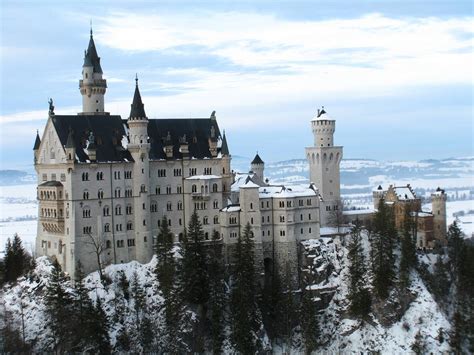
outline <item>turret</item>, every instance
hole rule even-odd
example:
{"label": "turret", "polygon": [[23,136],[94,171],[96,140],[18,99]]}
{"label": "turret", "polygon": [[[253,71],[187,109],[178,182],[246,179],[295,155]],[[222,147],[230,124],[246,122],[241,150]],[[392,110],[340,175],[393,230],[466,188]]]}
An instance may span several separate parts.
{"label": "turret", "polygon": [[34,153],[34,164],[38,164],[37,163],[39,152],[39,150],[41,142],[38,131],[37,132],[37,133],[33,149]]}
{"label": "turret", "polygon": [[164,140],[164,148],[163,148],[167,159],[172,159],[173,157],[173,143],[172,141],[170,132],[167,132],[167,135]]}
{"label": "turret", "polygon": [[91,131],[88,138],[87,152],[89,159],[91,162],[95,162],[97,159],[96,152],[97,154],[97,147],[95,142],[95,138],[93,132]]}
{"label": "turret", "polygon": [[138,261],[144,263],[149,261],[153,254],[152,239],[149,208],[150,208],[149,193],[150,180],[149,171],[149,159],[150,143],[148,143],[148,119],[145,112],[138,85],[138,78],[136,77],[136,86],[129,118],[128,117],[129,138],[130,142],[127,147],[132,156],[134,161],[133,168],[133,180],[134,212],[135,226],[134,233],[136,257]]}
{"label": "turret", "polygon": [[84,61],[82,73],[82,78],[79,82],[80,91],[83,98],[83,109],[81,114],[86,115],[101,114],[105,114],[104,109],[104,97],[107,87],[106,80],[102,78],[103,74],[100,62],[100,58],[97,53],[93,37],[92,29],[91,29],[88,49],[84,53]]}
{"label": "turret", "polygon": [[431,194],[432,207],[433,219],[433,225],[434,235],[435,239],[439,241],[443,244],[447,243],[446,242],[447,223],[446,214],[446,204],[447,196],[445,191],[438,187],[436,191]]}
{"label": "turret", "polygon": [[384,191],[381,185],[379,185],[376,190],[373,191],[373,202],[374,208],[376,211],[379,207],[380,200],[383,198]]}
{"label": "turret", "polygon": [[254,158],[251,163],[251,171],[257,176],[260,181],[264,182],[264,161],[262,160],[257,152],[256,156]]}

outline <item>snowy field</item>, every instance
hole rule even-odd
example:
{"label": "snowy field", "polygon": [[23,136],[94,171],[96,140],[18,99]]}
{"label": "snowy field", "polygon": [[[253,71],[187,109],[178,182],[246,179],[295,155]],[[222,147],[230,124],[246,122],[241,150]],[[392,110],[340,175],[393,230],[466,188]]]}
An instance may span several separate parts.
{"label": "snowy field", "polygon": [[20,235],[27,250],[34,250],[35,236],[36,238],[37,218],[36,184],[24,184],[26,185],[4,186],[0,186],[0,254],[3,250],[8,237],[12,237],[16,232]]}

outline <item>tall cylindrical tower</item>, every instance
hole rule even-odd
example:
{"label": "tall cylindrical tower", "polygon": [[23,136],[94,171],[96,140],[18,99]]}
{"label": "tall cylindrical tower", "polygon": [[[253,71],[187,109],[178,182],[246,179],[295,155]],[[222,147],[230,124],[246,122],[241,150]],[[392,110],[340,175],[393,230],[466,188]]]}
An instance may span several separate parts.
{"label": "tall cylindrical tower", "polygon": [[104,98],[107,87],[106,81],[103,77],[102,69],[100,63],[100,57],[98,56],[93,37],[92,31],[91,29],[89,45],[84,54],[84,61],[82,73],[82,78],[79,82],[79,87],[83,100],[83,105],[82,114],[104,114]]}

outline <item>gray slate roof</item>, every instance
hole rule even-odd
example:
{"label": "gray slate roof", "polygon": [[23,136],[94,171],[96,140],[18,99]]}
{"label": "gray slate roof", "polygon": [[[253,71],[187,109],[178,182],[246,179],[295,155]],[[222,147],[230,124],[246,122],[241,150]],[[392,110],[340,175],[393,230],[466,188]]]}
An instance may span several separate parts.
{"label": "gray slate roof", "polygon": [[93,38],[92,30],[91,29],[90,35],[90,39],[87,51],[85,53],[83,67],[89,66],[93,66],[93,72],[96,73],[102,74],[103,72],[100,63],[100,58],[98,55]]}
{"label": "gray slate roof", "polygon": [[[134,161],[131,155],[122,145],[122,138],[126,135],[123,123],[121,117],[117,115],[56,115],[52,118],[52,122],[57,132],[63,146],[71,146],[71,140],[68,144],[68,136],[72,141],[73,145],[76,149],[76,155],[79,162],[85,162],[90,159],[84,150],[91,130],[95,138],[95,143],[97,147],[96,154],[98,162],[117,161]],[[69,135],[71,129],[71,138]]]}

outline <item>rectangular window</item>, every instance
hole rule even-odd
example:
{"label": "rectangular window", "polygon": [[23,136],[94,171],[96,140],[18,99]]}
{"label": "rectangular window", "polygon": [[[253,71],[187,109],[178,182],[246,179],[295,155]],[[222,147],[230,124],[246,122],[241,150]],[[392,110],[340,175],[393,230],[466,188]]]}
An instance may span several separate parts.
{"label": "rectangular window", "polygon": [[117,247],[119,248],[124,247],[124,240],[117,240]]}
{"label": "rectangular window", "polygon": [[135,246],[135,239],[128,239],[127,242],[128,247],[132,247]]}
{"label": "rectangular window", "polygon": [[56,175],[54,172],[51,176],[51,180],[54,181],[56,181]]}
{"label": "rectangular window", "polygon": [[66,181],[66,176],[63,172],[62,174],[61,172],[60,179],[62,182]]}
{"label": "rectangular window", "polygon": [[42,181],[47,181],[47,174],[42,174]]}

